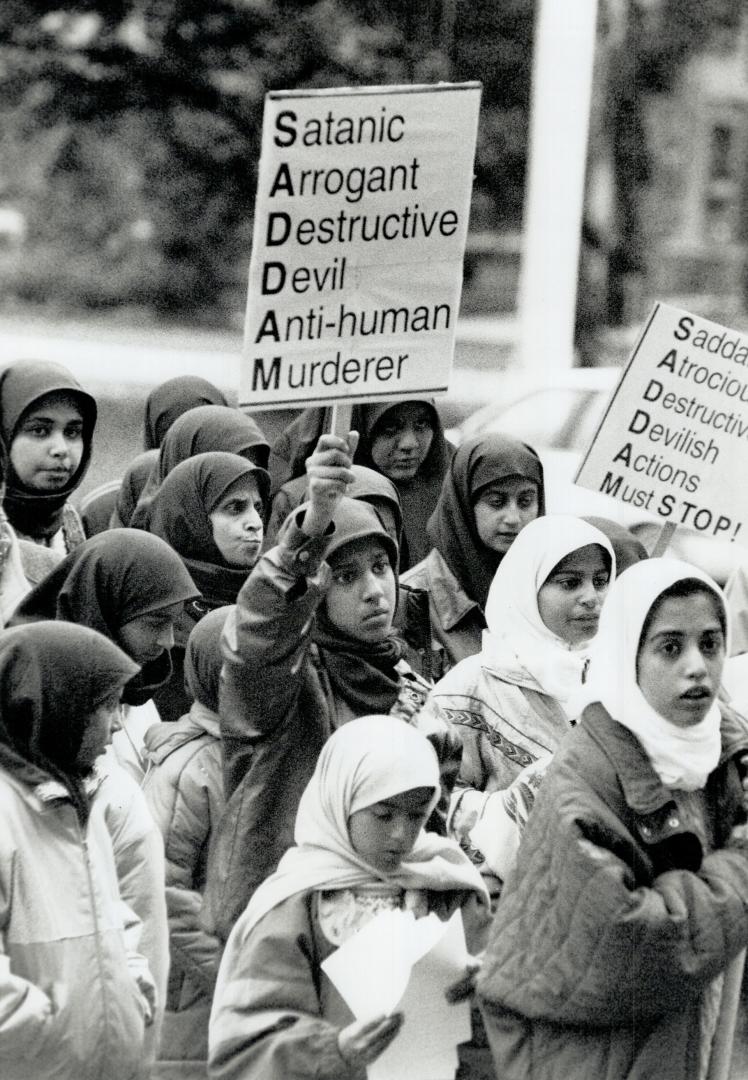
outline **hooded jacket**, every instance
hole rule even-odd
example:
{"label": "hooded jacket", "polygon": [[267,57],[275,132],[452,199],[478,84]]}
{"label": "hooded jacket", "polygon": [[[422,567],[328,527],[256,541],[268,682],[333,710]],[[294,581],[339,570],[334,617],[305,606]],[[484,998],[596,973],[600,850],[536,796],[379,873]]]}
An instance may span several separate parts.
{"label": "hooded jacket", "polygon": [[134,976],[144,970],[144,959],[136,952],[141,926],[120,896],[114,850],[107,822],[107,799],[100,796],[101,778],[94,772],[83,778],[73,771],[93,708],[123,685],[136,668],[119,649],[89,629],[46,623],[6,631],[0,644],[0,818],[0,937],[3,962],[0,966],[0,1074],[6,1080],[128,1080],[145,1076],[143,1001]]}
{"label": "hooded jacket", "polygon": [[218,714],[218,685],[222,659],[219,638],[231,608],[224,607],[209,613],[195,627],[188,642],[185,663],[185,683],[194,700],[189,712],[177,722],[156,724],[145,733],[145,748],[151,764],[144,786],[146,800],[163,837],[166,857],[166,894],[171,952],[171,965],[164,1028],[159,1055],[161,1060],[206,1061],[208,1019],[220,954],[220,942],[200,926],[200,912],[211,843],[225,804],[222,782],[222,761]]}
{"label": "hooded jacket", "polygon": [[[371,647],[331,640],[330,632],[319,633],[325,620],[320,609],[330,581],[330,566],[323,560],[328,551],[362,535],[380,537],[394,570],[397,564],[397,547],[370,506],[344,497],[336,513],[335,531],[324,537],[307,537],[293,516],[288,521],[277,546],[261,558],[239,594],[235,613],[229,618],[224,635],[224,663],[220,711],[224,758],[224,784],[228,801],[209,869],[205,898],[204,925],[225,938],[257,886],[270,874],[292,842],[297,805],[325,741],[334,729],[355,716],[389,711],[416,726],[431,738],[441,763],[444,798],[451,787],[459,767],[460,747],[459,738],[437,711],[423,709],[429,687],[397,655],[394,642]],[[335,691],[336,679],[345,678],[347,670],[356,680],[362,703],[356,708]],[[383,659],[379,668],[373,655],[377,649],[391,652],[392,660]]]}

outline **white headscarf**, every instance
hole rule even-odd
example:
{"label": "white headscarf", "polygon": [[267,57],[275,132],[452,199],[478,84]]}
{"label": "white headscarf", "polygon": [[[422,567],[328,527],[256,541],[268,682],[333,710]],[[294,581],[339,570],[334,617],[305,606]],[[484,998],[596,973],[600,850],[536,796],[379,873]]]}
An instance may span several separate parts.
{"label": "white headscarf", "polygon": [[529,522],[517,536],[499,566],[490,588],[485,610],[487,629],[484,633],[481,654],[486,665],[501,674],[503,670],[521,668],[535,680],[540,690],[557,700],[562,706],[579,690],[588,645],[575,649],[545,626],[538,609],[538,592],[558,562],[578,549],[595,544],[606,550],[610,560],[612,581],[615,575],[615,555],[609,540],[601,531],[581,519],[567,515],[548,515]]}
{"label": "white headscarf", "polygon": [[439,767],[435,751],[425,736],[399,718],[379,715],[357,718],[337,729],[324,745],[314,773],[301,798],[295,826],[295,846],[284,855],[275,873],[255,892],[241,921],[245,935],[269,911],[292,895],[314,889],[341,889],[377,880],[410,888],[423,888],[437,891],[472,890],[488,900],[480,874],[454,841],[421,831],[412,852],[393,874],[388,874],[371,866],[352,847],[348,831],[348,818],[357,811],[415,788],[432,788],[429,814],[437,804],[440,792]]}
{"label": "white headscarf", "polygon": [[685,790],[695,790],[703,787],[708,776],[718,764],[721,751],[720,712],[716,699],[702,722],[682,729],[661,715],[647,702],[638,685],[636,669],[639,644],[644,623],[653,604],[664,591],[681,580],[694,579],[704,583],[714,594],[721,606],[727,631],[726,655],[729,655],[729,622],[725,600],[717,584],[705,573],[688,563],[670,558],[658,558],[641,562],[629,568],[610,591],[604,606],[597,635],[590,650],[590,665],[582,696],[583,704],[600,702],[612,717],[634,734],[646,752],[655,771],[665,786]]}

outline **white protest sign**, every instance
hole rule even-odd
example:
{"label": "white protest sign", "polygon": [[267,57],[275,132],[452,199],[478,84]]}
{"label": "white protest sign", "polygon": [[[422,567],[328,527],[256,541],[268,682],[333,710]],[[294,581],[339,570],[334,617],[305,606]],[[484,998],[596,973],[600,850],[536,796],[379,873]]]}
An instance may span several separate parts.
{"label": "white protest sign", "polygon": [[264,407],[366,401],[447,391],[460,298],[481,88],[478,83],[429,86],[381,87],[269,93],[265,102],[239,400],[241,405]]}
{"label": "white protest sign", "polygon": [[664,524],[685,525],[706,535],[748,543],[748,336],[684,311],[658,302],[654,308],[578,472],[576,484],[607,494],[659,517]]}

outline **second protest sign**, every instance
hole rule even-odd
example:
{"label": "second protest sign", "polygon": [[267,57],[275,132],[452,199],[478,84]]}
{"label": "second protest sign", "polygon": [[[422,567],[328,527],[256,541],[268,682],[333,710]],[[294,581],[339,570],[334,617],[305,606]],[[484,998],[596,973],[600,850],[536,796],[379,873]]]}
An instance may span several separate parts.
{"label": "second protest sign", "polygon": [[664,523],[689,527],[705,534],[748,544],[748,367],[748,337],[670,305],[656,304],[616,390],[601,425],[581,465],[575,483],[609,495],[658,517]]}

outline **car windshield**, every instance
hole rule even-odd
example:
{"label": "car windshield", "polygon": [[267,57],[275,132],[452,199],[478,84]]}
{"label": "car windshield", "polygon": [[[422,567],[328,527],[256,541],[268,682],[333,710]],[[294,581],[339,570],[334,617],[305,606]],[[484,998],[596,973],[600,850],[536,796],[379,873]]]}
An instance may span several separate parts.
{"label": "car windshield", "polygon": [[570,419],[575,417],[583,403],[588,391],[577,388],[557,388],[535,391],[520,399],[497,416],[490,425],[490,429],[516,437],[536,448],[543,447],[563,447],[567,445],[567,435]]}

